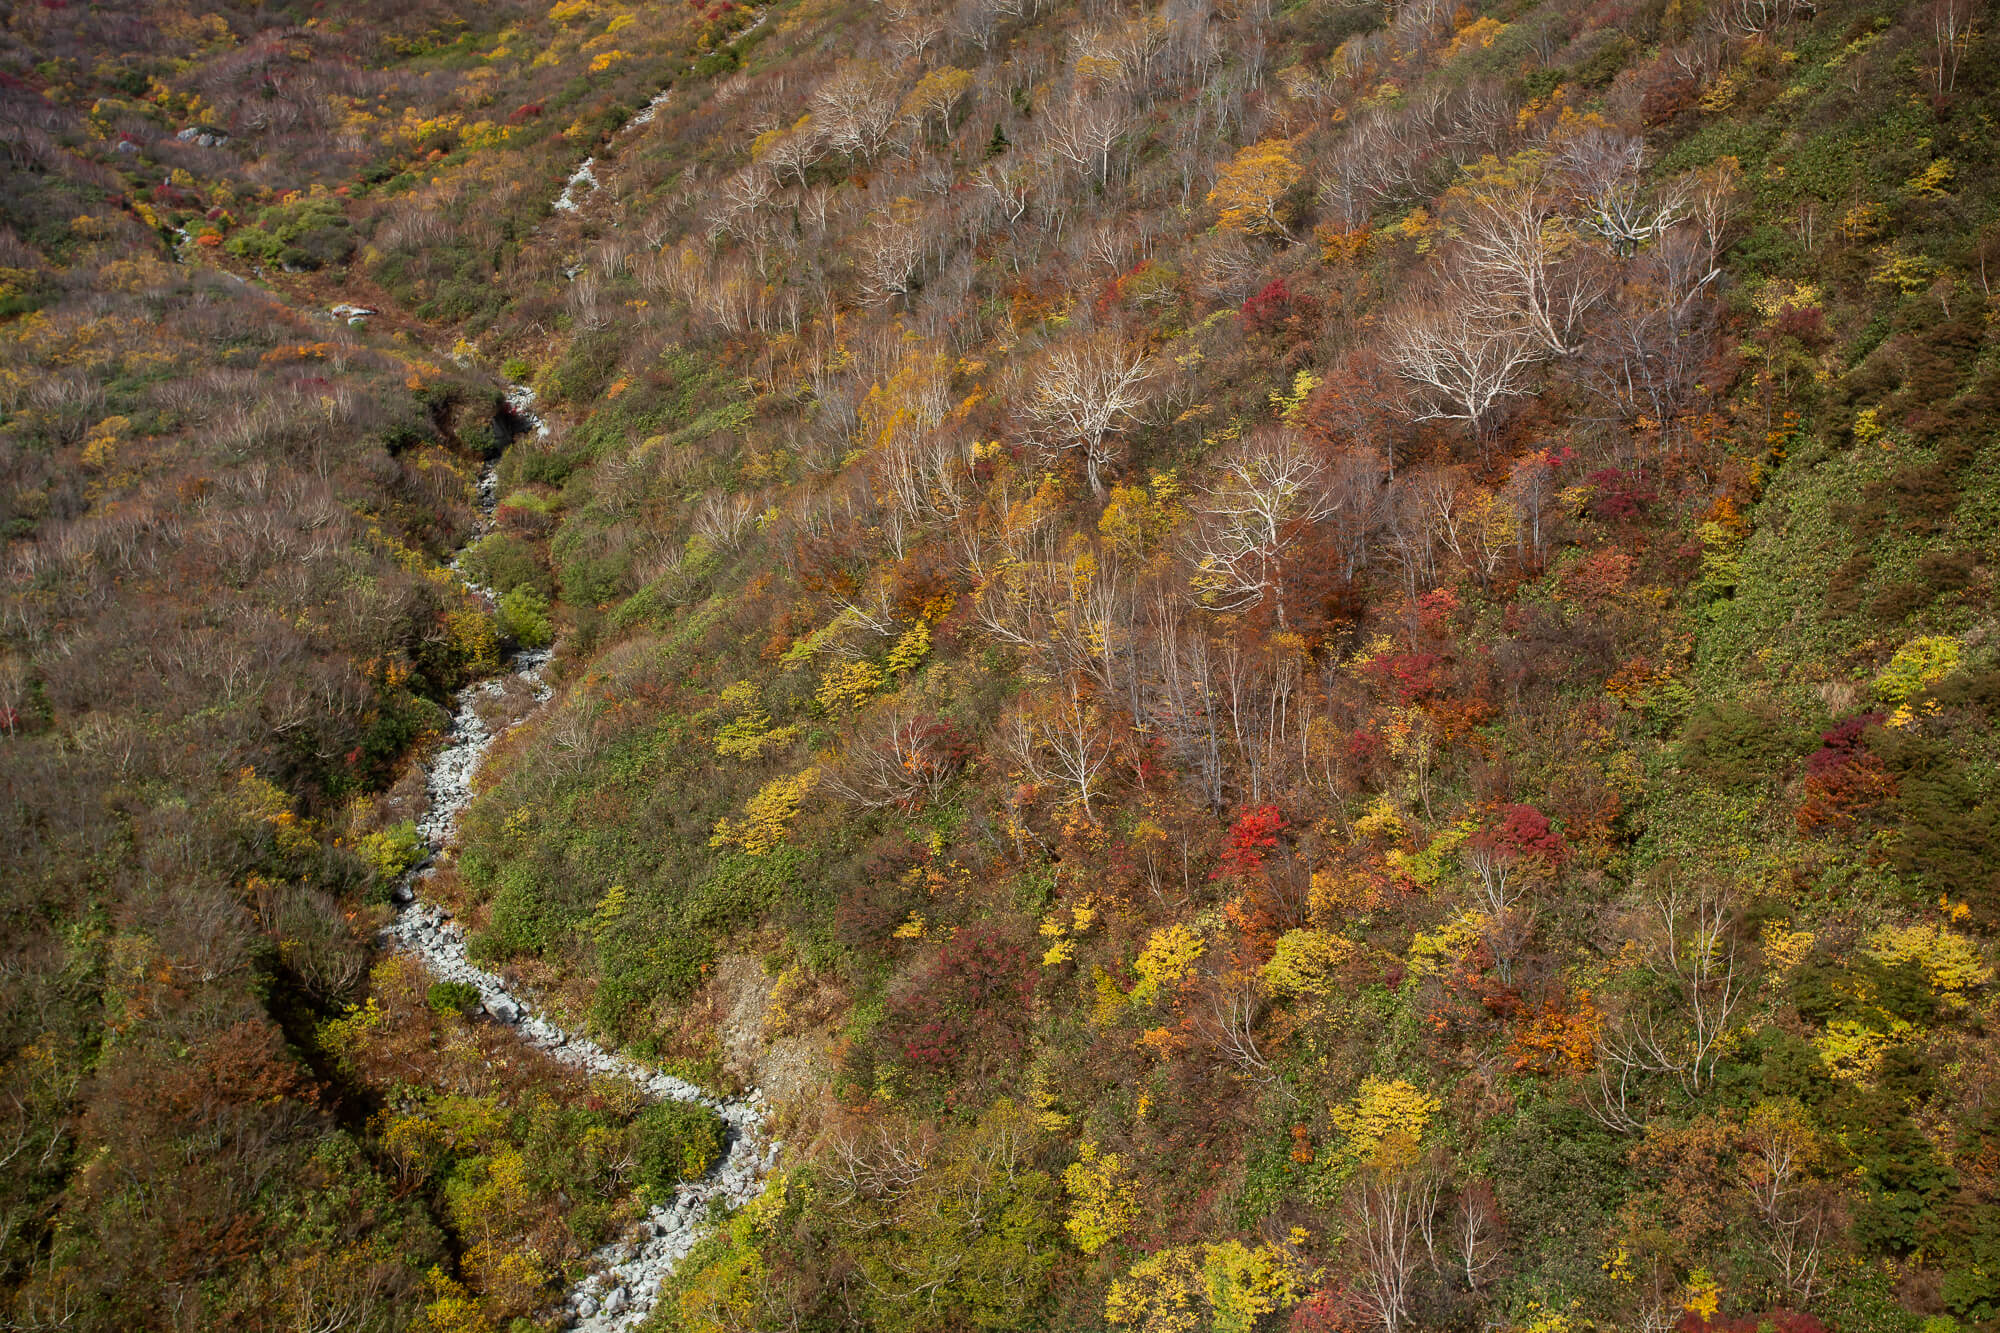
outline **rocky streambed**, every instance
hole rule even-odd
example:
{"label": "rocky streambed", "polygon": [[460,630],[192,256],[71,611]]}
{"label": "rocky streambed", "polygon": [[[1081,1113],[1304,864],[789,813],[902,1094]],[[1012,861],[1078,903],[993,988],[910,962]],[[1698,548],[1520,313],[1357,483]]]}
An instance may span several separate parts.
{"label": "rocky streambed", "polygon": [[[704,1178],[682,1185],[671,1203],[654,1207],[627,1237],[592,1254],[589,1272],[562,1301],[572,1327],[587,1333],[613,1333],[636,1326],[652,1310],[660,1283],[695,1243],[714,1203],[743,1204],[756,1196],[782,1145],[768,1137],[765,1099],[760,1088],[738,1098],[719,1097],[564,1030],[498,977],[469,961],[463,929],[443,907],[424,902],[420,890],[454,840],[458,816],[473,797],[473,773],[498,735],[482,715],[481,702],[498,701],[512,681],[529,689],[538,704],[553,693],[541,674],[551,655],[547,650],[528,650],[514,656],[507,674],[470,685],[457,694],[449,739],[431,761],[427,774],[428,811],[417,825],[428,855],[394,892],[398,915],[386,934],[393,945],[418,957],[437,979],[473,985],[485,1014],[516,1029],[522,1040],[562,1062],[594,1074],[627,1078],[652,1099],[699,1102],[715,1111],[727,1125],[726,1150]],[[582,161],[551,206],[555,212],[580,212],[584,193],[599,187],[594,156]],[[511,385],[504,398],[518,422],[540,437],[551,431],[535,411],[536,396],[529,386]],[[498,495],[496,471],[489,464],[479,479],[480,532],[489,528]],[[620,130],[621,134],[651,122],[672,93],[663,89]],[[374,312],[347,306],[328,313],[351,322]],[[467,581],[469,587],[492,601],[492,591]]]}
{"label": "rocky streambed", "polygon": [[[467,686],[456,697],[450,737],[427,766],[428,810],[417,825],[429,856],[393,892],[398,914],[386,933],[392,945],[419,957],[437,979],[476,987],[484,1013],[516,1029],[522,1040],[562,1062],[593,1074],[627,1078],[652,1099],[698,1102],[714,1110],[729,1128],[724,1154],[704,1178],[683,1185],[671,1203],[653,1208],[627,1237],[594,1253],[590,1273],[566,1294],[563,1304],[574,1328],[600,1333],[631,1328],[651,1311],[660,1282],[692,1247],[716,1200],[737,1206],[756,1196],[782,1145],[767,1136],[764,1098],[760,1089],[738,1098],[719,1097],[564,1030],[498,976],[469,961],[464,930],[443,907],[423,901],[422,888],[452,844],[459,815],[472,798],[476,766],[502,731],[489,726],[481,708],[515,688],[525,687],[539,704],[553,693],[542,674],[551,654],[545,649],[517,653],[506,674]],[[490,522],[498,487],[490,465],[479,481],[482,529]],[[532,393],[516,388],[508,400],[532,429],[547,431],[531,411]]]}

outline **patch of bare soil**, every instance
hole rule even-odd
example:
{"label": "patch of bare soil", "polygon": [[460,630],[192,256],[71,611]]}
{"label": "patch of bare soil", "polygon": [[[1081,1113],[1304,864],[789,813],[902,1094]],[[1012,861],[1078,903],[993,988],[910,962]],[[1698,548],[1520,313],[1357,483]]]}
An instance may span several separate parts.
{"label": "patch of bare soil", "polygon": [[719,956],[710,984],[721,1014],[719,1035],[724,1072],[762,1089],[770,1105],[784,1118],[808,1114],[827,1089],[832,1069],[830,1050],[838,997],[825,986],[802,980],[796,972],[768,975],[760,958],[743,952]]}

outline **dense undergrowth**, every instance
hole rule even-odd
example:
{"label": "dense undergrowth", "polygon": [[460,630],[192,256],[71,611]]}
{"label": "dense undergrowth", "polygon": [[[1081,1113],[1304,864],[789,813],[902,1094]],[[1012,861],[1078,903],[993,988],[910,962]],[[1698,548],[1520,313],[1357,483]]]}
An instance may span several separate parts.
{"label": "dense undergrowth", "polygon": [[[441,562],[473,533],[475,471],[518,430],[490,376],[461,369],[414,325],[385,336],[326,318],[308,284],[281,294],[201,261],[227,257],[325,273],[369,226],[346,210],[408,191],[420,166],[469,153],[467,33],[493,41],[524,16],[546,47],[542,12],[483,10],[477,24],[402,5],[311,15],[59,4],[13,8],[0,22],[0,113],[8,162],[0,186],[0,518],[9,545],[0,662],[6,862],[0,1069],[8,1120],[0,1160],[0,1281],[8,1328],[468,1327],[541,1314],[566,1273],[632,1209],[630,1153],[676,1140],[634,1124],[630,1096],[582,1085],[464,1019],[429,1011],[403,964],[369,975],[389,885],[418,852],[410,754],[439,735],[455,689],[547,631],[544,608],[518,597],[491,615]],[[632,68],[613,86],[520,84],[560,108],[614,125],[655,73]],[[571,169],[561,127],[522,118],[516,152],[543,146],[552,183]]]}
{"label": "dense undergrowth", "polygon": [[[570,0],[551,9],[151,20],[184,49],[93,31],[59,55],[45,13],[9,20],[15,115],[7,219],[8,771],[23,846],[5,1046],[28,1150],[8,1161],[6,1280],[23,1325],[303,1324],[338,1290],[347,1327],[485,1328],[541,1318],[566,1271],[701,1142],[507,1044],[392,961],[364,980],[366,900],[392,868],[408,791],[389,784],[445,692],[513,639],[558,635],[559,698],[497,748],[440,893],[475,929],[475,949],[593,1029],[687,1077],[721,1080],[719,958],[751,950],[774,980],[764,1030],[818,1039],[829,1076],[790,1107],[786,1166],[679,1269],[651,1328],[1950,1329],[2000,1321],[1993,930],[2000,912],[1996,625],[2000,39],[1973,4],[1582,3],[868,7],[817,0],[659,15]],[[508,436],[480,368],[535,385],[556,429],[506,450],[496,527],[467,561],[504,599],[496,623],[450,592],[434,561],[466,533],[469,460]],[[155,223],[296,303],[361,300],[390,312],[363,333],[308,322],[215,271],[138,258]],[[171,1056],[214,1072],[199,1099],[141,1096]],[[230,143],[178,148],[159,132],[203,115]],[[549,205],[586,153],[595,179]]]}

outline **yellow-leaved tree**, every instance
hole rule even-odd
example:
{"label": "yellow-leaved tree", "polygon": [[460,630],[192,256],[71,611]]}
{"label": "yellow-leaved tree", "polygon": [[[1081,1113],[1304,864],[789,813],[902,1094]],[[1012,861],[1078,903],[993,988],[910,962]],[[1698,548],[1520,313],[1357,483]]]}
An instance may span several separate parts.
{"label": "yellow-leaved tree", "polygon": [[763,856],[782,843],[802,801],[816,783],[819,775],[818,767],[809,767],[799,773],[776,778],[763,786],[747,803],[745,819],[738,821],[719,819],[710,840],[710,846],[738,845],[750,856]]}
{"label": "yellow-leaved tree", "polygon": [[1192,976],[1196,963],[1204,951],[1204,943],[1199,933],[1187,925],[1177,923],[1154,931],[1133,966],[1140,978],[1128,995],[1134,1006],[1150,1003],[1165,989],[1174,986]]}
{"label": "yellow-leaved tree", "polygon": [[1262,1317],[1298,1302],[1313,1277],[1295,1254],[1268,1244],[1251,1248],[1233,1239],[1222,1243],[1170,1247],[1138,1261],[1124,1278],[1113,1282],[1106,1300],[1106,1317],[1111,1324],[1136,1328],[1147,1333],[1251,1333]]}
{"label": "yellow-leaved tree", "polygon": [[1324,930],[1307,928],[1289,931],[1278,940],[1271,960],[1263,967],[1261,975],[1266,988],[1276,998],[1321,1003],[1332,998],[1344,988],[1339,971],[1359,952],[1357,946],[1348,939]]}
{"label": "yellow-leaved tree", "polygon": [[975,80],[970,70],[946,67],[926,73],[903,101],[901,111],[903,118],[919,130],[927,119],[935,115],[942,123],[946,139],[951,136],[953,111]]}
{"label": "yellow-leaved tree", "polygon": [[1331,1115],[1337,1129],[1345,1136],[1347,1156],[1352,1160],[1385,1166],[1406,1165],[1416,1160],[1423,1132],[1441,1104],[1438,1099],[1403,1079],[1384,1080],[1366,1077],[1352,1102],[1333,1108]]}
{"label": "yellow-leaved tree", "polygon": [[1101,1153],[1096,1142],[1086,1140],[1079,1148],[1079,1160],[1064,1170],[1063,1185],[1070,1198],[1069,1215],[1064,1224],[1066,1233],[1084,1254],[1092,1254],[1126,1232],[1138,1216],[1137,1192],[1122,1157],[1116,1153]]}
{"label": "yellow-leaved tree", "polygon": [[1946,1005],[1956,1008],[1967,1004],[1968,992],[1984,986],[1993,979],[1993,969],[1983,961],[1976,941],[1933,923],[1907,926],[1882,926],[1870,934],[1864,946],[1866,954],[1889,966],[1915,963]]}
{"label": "yellow-leaved tree", "polygon": [[1207,200],[1219,209],[1218,226],[1251,235],[1276,235],[1290,242],[1293,237],[1283,218],[1282,205],[1286,196],[1302,177],[1304,171],[1295,159],[1291,140],[1269,139],[1242,148],[1231,162],[1223,165]]}
{"label": "yellow-leaved tree", "polygon": [[744,1326],[757,1316],[761,1294],[768,1288],[769,1274],[760,1248],[774,1216],[780,1214],[788,1201],[788,1182],[783,1174],[776,1174],[765,1191],[719,1226],[702,1254],[708,1261],[678,1284],[677,1312],[681,1327],[692,1333],[719,1333]]}

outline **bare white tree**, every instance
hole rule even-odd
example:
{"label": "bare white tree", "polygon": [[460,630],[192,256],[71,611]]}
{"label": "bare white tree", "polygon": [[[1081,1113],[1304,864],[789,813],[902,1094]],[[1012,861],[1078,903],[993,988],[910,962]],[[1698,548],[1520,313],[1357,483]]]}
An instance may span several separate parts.
{"label": "bare white tree", "polygon": [[830,188],[823,184],[815,184],[804,190],[799,196],[798,203],[801,220],[817,233],[824,233],[833,214],[837,196]]}
{"label": "bare white tree", "polygon": [[1518,330],[1541,355],[1567,356],[1579,346],[1585,315],[1605,296],[1610,282],[1601,264],[1577,240],[1574,221],[1563,213],[1564,193],[1555,165],[1539,155],[1524,155],[1461,192],[1454,210],[1460,233],[1454,249],[1462,268],[1461,294],[1480,308],[1484,320]]}
{"label": "bare white tree", "polygon": [[1692,1031],[1681,1078],[1691,1094],[1705,1093],[1713,1084],[1716,1067],[1736,1013],[1748,989],[1746,970],[1740,965],[1733,936],[1729,901],[1721,891],[1706,888],[1689,896],[1670,888],[1659,900],[1656,907],[1665,933],[1664,962],[1681,987],[1684,1015]]}
{"label": "bare white tree", "polygon": [[1942,95],[1954,92],[1959,68],[1971,40],[1975,9],[1974,0],[1933,0],[1928,12],[1935,48],[1932,72],[1935,90]]}
{"label": "bare white tree", "polygon": [[1644,180],[1645,139],[1602,127],[1593,127],[1565,139],[1558,153],[1558,164],[1570,183],[1581,228],[1603,240],[1619,257],[1627,257],[1674,225],[1687,211],[1687,198],[1683,181],[1669,182],[1665,189],[1649,191]]}
{"label": "bare white tree", "polygon": [[1597,1086],[1589,1105],[1599,1122],[1622,1133],[1637,1132],[1645,1120],[1639,1101],[1649,1075],[1672,1075],[1691,1097],[1710,1092],[1734,1020],[1748,992],[1750,978],[1737,953],[1729,898],[1721,890],[1705,889],[1689,895],[1671,887],[1657,896],[1652,906],[1660,931],[1653,944],[1654,969],[1675,984],[1676,1000],[1665,1014],[1657,1006],[1641,1005],[1602,1025],[1597,1042]]}
{"label": "bare white tree", "polygon": [[1750,1197],[1771,1269],[1779,1285],[1804,1308],[1827,1287],[1821,1271],[1824,1245],[1833,1233],[1835,1223],[1826,1197],[1809,1175],[1821,1152],[1815,1134],[1795,1108],[1772,1102],[1754,1109],[1746,1122],[1747,1142],[1742,1161],[1743,1184]]}
{"label": "bare white tree", "polygon": [[1500,318],[1455,291],[1444,296],[1412,301],[1391,317],[1385,359],[1389,366],[1418,390],[1414,420],[1457,420],[1466,422],[1483,442],[1497,405],[1528,390],[1528,369],[1539,357],[1528,333],[1513,321]]}
{"label": "bare white tree", "polygon": [[281,890],[267,912],[258,913],[265,927],[279,942],[279,954],[304,988],[315,997],[328,1002],[345,998],[367,970],[368,954],[350,930],[348,920],[333,898],[317,890],[300,887]]}
{"label": "bare white tree", "polygon": [[892,142],[898,107],[891,88],[866,70],[845,68],[824,82],[813,94],[814,121],[823,127],[829,148],[866,160],[874,158]]}
{"label": "bare white tree", "polygon": [[1000,10],[995,0],[960,0],[949,17],[949,33],[972,45],[983,53],[989,50],[996,35]]}
{"label": "bare white tree", "polygon": [[1459,1193],[1451,1230],[1451,1250],[1454,1263],[1462,1272],[1468,1288],[1476,1292],[1485,1275],[1501,1257],[1498,1211],[1490,1188],[1482,1182],[1477,1182]]}
{"label": "bare white tree", "polygon": [[1379,210],[1427,198],[1460,168],[1501,147],[1514,126],[1515,105],[1501,85],[1479,81],[1464,88],[1418,95],[1402,106],[1362,112],[1334,148],[1318,194],[1322,204],[1344,229],[1358,228]]}
{"label": "bare white tree", "polygon": [[1065,558],[1058,552],[1055,532],[1045,529],[1011,544],[1002,560],[982,582],[974,604],[974,619],[995,641],[1024,650],[1038,660],[1044,673],[1053,677],[1084,675],[1110,696],[1131,684],[1124,668],[1133,639],[1129,586],[1123,584],[1115,561]]}
{"label": "bare white tree", "polygon": [[1100,472],[1114,457],[1112,438],[1123,423],[1136,420],[1147,399],[1147,385],[1156,372],[1155,362],[1140,348],[1130,347],[1110,333],[1097,331],[1053,348],[1043,359],[1024,407],[1040,443],[1061,450],[1076,449],[1084,453],[1088,480],[1094,494],[1101,498],[1107,493]]}
{"label": "bare white tree", "polygon": [[758,167],[745,167],[725,179],[717,193],[710,217],[708,236],[712,242],[725,234],[747,238],[755,228],[760,217],[776,197],[776,185],[772,174]]}
{"label": "bare white tree", "polygon": [[1548,544],[1551,511],[1558,494],[1556,465],[1545,450],[1520,457],[1510,466],[1508,479],[1501,493],[1516,512],[1518,540],[1529,568],[1539,568],[1544,560]]}
{"label": "bare white tree", "polygon": [[1009,225],[1018,223],[1027,211],[1029,194],[1034,180],[1033,165],[1011,153],[997,161],[985,164],[973,177],[973,184],[986,196]]}
{"label": "bare white tree", "polygon": [[314,1255],[298,1260],[286,1268],[281,1288],[296,1333],[344,1333],[368,1323],[387,1296],[389,1269],[360,1256]]}
{"label": "bare white tree", "polygon": [[1482,906],[1489,915],[1498,917],[1514,909],[1521,896],[1521,885],[1515,873],[1520,859],[1510,849],[1476,838],[1461,854],[1461,859],[1474,878],[1474,884]]}
{"label": "bare white tree", "polygon": [[911,811],[936,798],[962,766],[962,757],[943,725],[897,713],[850,745],[837,762],[823,772],[823,780],[832,791],[855,804],[871,809],[894,805]]}
{"label": "bare white tree", "polygon": [[693,522],[694,532],[717,551],[733,550],[742,540],[744,535],[755,522],[756,506],[749,496],[716,491],[706,495],[697,510]]}
{"label": "bare white tree", "polygon": [[1034,780],[1073,791],[1087,818],[1095,818],[1090,801],[1101,790],[1114,750],[1113,737],[1097,705],[1073,678],[1065,686],[1042,695],[1014,714],[1007,740],[1009,751]]}
{"label": "bare white tree", "polygon": [[556,755],[551,765],[552,771],[565,777],[575,776],[587,767],[599,750],[601,743],[597,727],[599,709],[594,701],[585,698],[567,701],[548,722],[546,734]]}
{"label": "bare white tree", "polygon": [[1202,506],[1203,521],[1192,530],[1189,554],[1196,567],[1194,584],[1201,603],[1221,612],[1243,610],[1272,599],[1280,628],[1288,624],[1280,574],[1283,560],[1302,530],[1328,516],[1333,504],[1324,487],[1325,468],[1297,434],[1287,431],[1260,434],[1247,442],[1228,459]]}
{"label": "bare white tree", "polygon": [[1423,1255],[1419,1250],[1437,1208],[1443,1175],[1423,1165],[1395,1166],[1370,1164],[1349,1188],[1344,1207],[1347,1237],[1358,1263],[1351,1290],[1385,1333],[1400,1333],[1406,1326],[1412,1289]]}
{"label": "bare white tree", "polygon": [[858,259],[863,297],[873,304],[886,304],[910,292],[927,249],[923,233],[916,221],[908,217],[877,214],[857,238]]}
{"label": "bare white tree", "polygon": [[936,1143],[927,1131],[911,1135],[895,1134],[887,1124],[876,1124],[874,1135],[843,1134],[833,1137],[827,1146],[829,1203],[844,1216],[858,1201],[894,1201],[908,1195],[922,1180]]}
{"label": "bare white tree", "polygon": [[1266,998],[1257,976],[1234,968],[1210,980],[1206,1003],[1197,1010],[1195,1017],[1196,1030],[1245,1077],[1261,1083],[1277,1082],[1278,1076],[1262,1053],[1255,1038],[1255,1029],[1265,1010]]}
{"label": "bare white tree", "polygon": [[1740,172],[1725,159],[1725,163],[1682,176],[1667,187],[1682,215],[1623,266],[1622,284],[1603,318],[1597,320],[1583,365],[1584,377],[1618,418],[1629,421],[1643,414],[1667,424],[1683,412],[1693,393],[1708,342],[1701,334],[1715,315],[1715,289],[1722,276],[1722,253],[1729,241],[1739,200]]}
{"label": "bare white tree", "polygon": [[928,13],[912,13],[901,19],[891,28],[888,38],[890,47],[901,60],[921,61],[929,50],[945,34],[946,26],[943,17]]}
{"label": "bare white tree", "polygon": [[1351,450],[1336,456],[1326,471],[1325,485],[1330,507],[1327,519],[1331,541],[1340,558],[1342,578],[1351,580],[1368,562],[1376,539],[1384,523],[1389,498],[1388,483],[1391,470],[1385,455],[1366,450]]}
{"label": "bare white tree", "polygon": [[1712,18],[1725,32],[1734,35],[1752,37],[1769,32],[1785,23],[1813,13],[1817,7],[1815,0],[1728,0]]}
{"label": "bare white tree", "polygon": [[1108,180],[1111,152],[1127,128],[1126,116],[1109,99],[1088,97],[1078,93],[1049,109],[1044,115],[1044,143],[1055,156],[1068,163],[1082,176],[1102,185]]}
{"label": "bare white tree", "polygon": [[[25,721],[25,712],[33,695],[33,677],[26,661],[18,656],[0,657],[0,730],[12,736]],[[232,698],[235,692],[233,688],[226,693]]]}
{"label": "bare white tree", "polygon": [[603,303],[602,286],[596,273],[586,271],[578,274],[565,293],[565,304],[577,328],[588,331],[601,329],[609,323],[610,316]]}
{"label": "bare white tree", "polygon": [[826,142],[817,125],[809,119],[780,136],[768,146],[760,160],[776,181],[781,182],[788,171],[802,188],[806,183],[806,172],[826,154]]}

